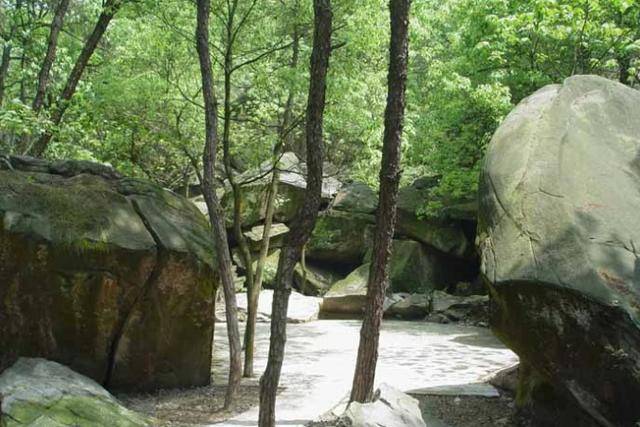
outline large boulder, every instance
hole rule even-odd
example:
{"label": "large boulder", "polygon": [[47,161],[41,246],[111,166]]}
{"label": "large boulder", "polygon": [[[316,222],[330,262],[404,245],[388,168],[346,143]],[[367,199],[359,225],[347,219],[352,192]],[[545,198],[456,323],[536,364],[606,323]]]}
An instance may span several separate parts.
{"label": "large boulder", "polygon": [[334,265],[338,264],[345,265],[360,265],[364,256],[371,245],[373,227],[376,219],[373,215],[332,210],[328,210],[318,217],[313,231],[306,246],[306,255],[308,259],[324,262],[328,262]]}
{"label": "large boulder", "polygon": [[336,210],[368,214],[374,214],[377,208],[378,200],[377,195],[371,187],[364,183],[360,182],[355,182],[346,184],[338,191],[331,204],[332,208]]}
{"label": "large boulder", "polygon": [[20,358],[14,365],[4,371],[0,376],[0,424],[4,427],[37,426],[57,427],[70,426],[96,426],[137,427],[154,425],[153,420],[125,408],[108,392],[96,382],[58,363],[38,358]]}
{"label": "large boulder", "polygon": [[210,376],[214,297],[217,285],[214,253],[207,221],[197,209],[185,199],[144,181],[122,178],[110,168],[85,162],[47,162],[25,158],[10,157],[11,170],[0,170],[0,371],[14,362],[18,356],[40,356],[60,362],[110,387],[144,389],[208,384]]}
{"label": "large boulder", "polygon": [[[306,164],[302,161],[292,152],[283,153],[278,165],[279,171],[278,193],[275,200],[274,219],[279,222],[288,222],[292,219],[302,203],[306,186]],[[270,187],[272,162],[267,160],[258,168],[247,171],[235,177],[236,182],[241,184],[242,192],[241,218],[243,226],[253,226],[263,220],[266,214],[266,203]],[[326,203],[336,194],[341,184],[334,176],[325,176],[322,185],[322,198]],[[229,187],[220,200],[228,222],[228,226],[232,226],[233,214],[233,193]]]}
{"label": "large boulder", "polygon": [[[632,396],[640,396],[640,253],[637,247],[640,237],[640,92],[606,79],[592,76],[574,76],[557,85],[544,87],[523,101],[508,116],[495,134],[488,148],[480,185],[479,243],[482,256],[482,272],[489,284],[492,298],[491,324],[498,336],[531,368],[529,376],[521,372],[522,391],[528,388],[527,381],[535,376],[549,383],[561,394],[573,401],[601,425],[634,425],[640,418],[640,406]],[[528,403],[523,393],[520,403]]]}

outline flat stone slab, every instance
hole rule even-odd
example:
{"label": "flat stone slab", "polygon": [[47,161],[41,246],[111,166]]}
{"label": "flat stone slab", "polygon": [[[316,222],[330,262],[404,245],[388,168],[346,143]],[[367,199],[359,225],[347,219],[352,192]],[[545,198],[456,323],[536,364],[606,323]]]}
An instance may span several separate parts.
{"label": "flat stone slab", "polygon": [[411,390],[407,392],[408,394],[425,396],[429,395],[436,396],[471,396],[491,398],[495,398],[500,396],[498,390],[490,384],[478,382],[479,383],[474,383],[438,386]]}

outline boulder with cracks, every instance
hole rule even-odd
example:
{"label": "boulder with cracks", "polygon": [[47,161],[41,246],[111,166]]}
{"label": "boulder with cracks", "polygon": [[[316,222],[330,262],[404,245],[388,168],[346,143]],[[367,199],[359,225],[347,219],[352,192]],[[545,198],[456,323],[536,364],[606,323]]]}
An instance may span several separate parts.
{"label": "boulder with cracks", "polygon": [[37,356],[55,360],[112,388],[145,390],[168,387],[203,385],[209,383],[214,316],[214,297],[217,284],[214,251],[206,218],[185,199],[145,181],[122,177],[110,167],[86,162],[49,162],[22,157],[8,157],[11,167],[0,171],[0,350],[0,372],[21,356]]}

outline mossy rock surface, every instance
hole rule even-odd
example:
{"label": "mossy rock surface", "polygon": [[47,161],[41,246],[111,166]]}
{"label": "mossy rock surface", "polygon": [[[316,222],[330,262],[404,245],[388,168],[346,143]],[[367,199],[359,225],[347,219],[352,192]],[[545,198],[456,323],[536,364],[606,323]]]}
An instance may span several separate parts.
{"label": "mossy rock surface", "polygon": [[364,256],[372,241],[372,232],[375,221],[374,215],[329,210],[318,217],[314,229],[306,247],[306,255],[308,259],[340,265],[360,265]]}
{"label": "mossy rock surface", "polygon": [[153,425],[153,420],[124,407],[102,387],[94,381],[77,373],[62,365],[43,359],[20,358],[15,364],[0,375],[0,394],[3,398],[0,408],[0,426],[5,427],[38,426],[46,427],[79,426],[94,426],[139,427]]}
{"label": "mossy rock surface", "polygon": [[377,208],[378,202],[377,195],[373,189],[366,184],[361,182],[354,182],[345,185],[338,191],[332,203],[332,209],[342,211],[369,214],[374,214]]}
{"label": "mossy rock surface", "polygon": [[353,271],[345,278],[334,283],[326,294],[324,295],[321,308],[322,312],[345,314],[359,314],[363,312],[366,301],[367,283],[369,274],[370,264],[368,263],[357,268]]}
{"label": "mossy rock surface", "polygon": [[107,166],[80,162],[65,163],[10,157],[14,170],[0,170],[0,371],[22,355],[41,356],[67,364],[77,371],[115,387],[150,389],[160,387],[199,385],[209,382],[211,341],[213,332],[213,296],[217,285],[214,250],[207,221],[197,209],[185,199],[146,181],[124,178]]}
{"label": "mossy rock surface", "polygon": [[593,76],[574,76],[557,85],[546,86],[522,101],[501,124],[489,145],[480,183],[479,241],[482,258],[482,274],[491,287],[493,329],[522,360],[569,400],[602,425],[634,425],[640,418],[640,406],[628,396],[638,396],[640,391],[640,256],[638,249],[640,238],[640,204],[638,154],[640,150],[640,93],[613,81]]}

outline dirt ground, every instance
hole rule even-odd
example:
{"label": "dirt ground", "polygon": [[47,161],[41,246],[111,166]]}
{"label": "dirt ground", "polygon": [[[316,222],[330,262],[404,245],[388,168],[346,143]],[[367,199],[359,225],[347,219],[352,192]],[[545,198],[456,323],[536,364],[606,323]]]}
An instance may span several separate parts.
{"label": "dirt ground", "polygon": [[[454,427],[526,427],[531,426],[530,421],[517,413],[513,398],[503,393],[500,397],[492,398],[473,396],[415,396],[419,401],[423,416],[428,425],[435,425],[440,422],[441,426]],[[429,419],[435,421],[430,423]]]}
{"label": "dirt ground", "polygon": [[180,390],[161,390],[152,393],[138,394],[120,394],[116,397],[128,408],[155,418],[159,426],[183,427],[197,425],[208,424],[223,421],[237,414],[245,411],[258,404],[259,398],[259,385],[254,383],[241,385],[236,401],[229,410],[224,410],[223,406],[226,387],[221,385],[214,385],[203,387]]}

